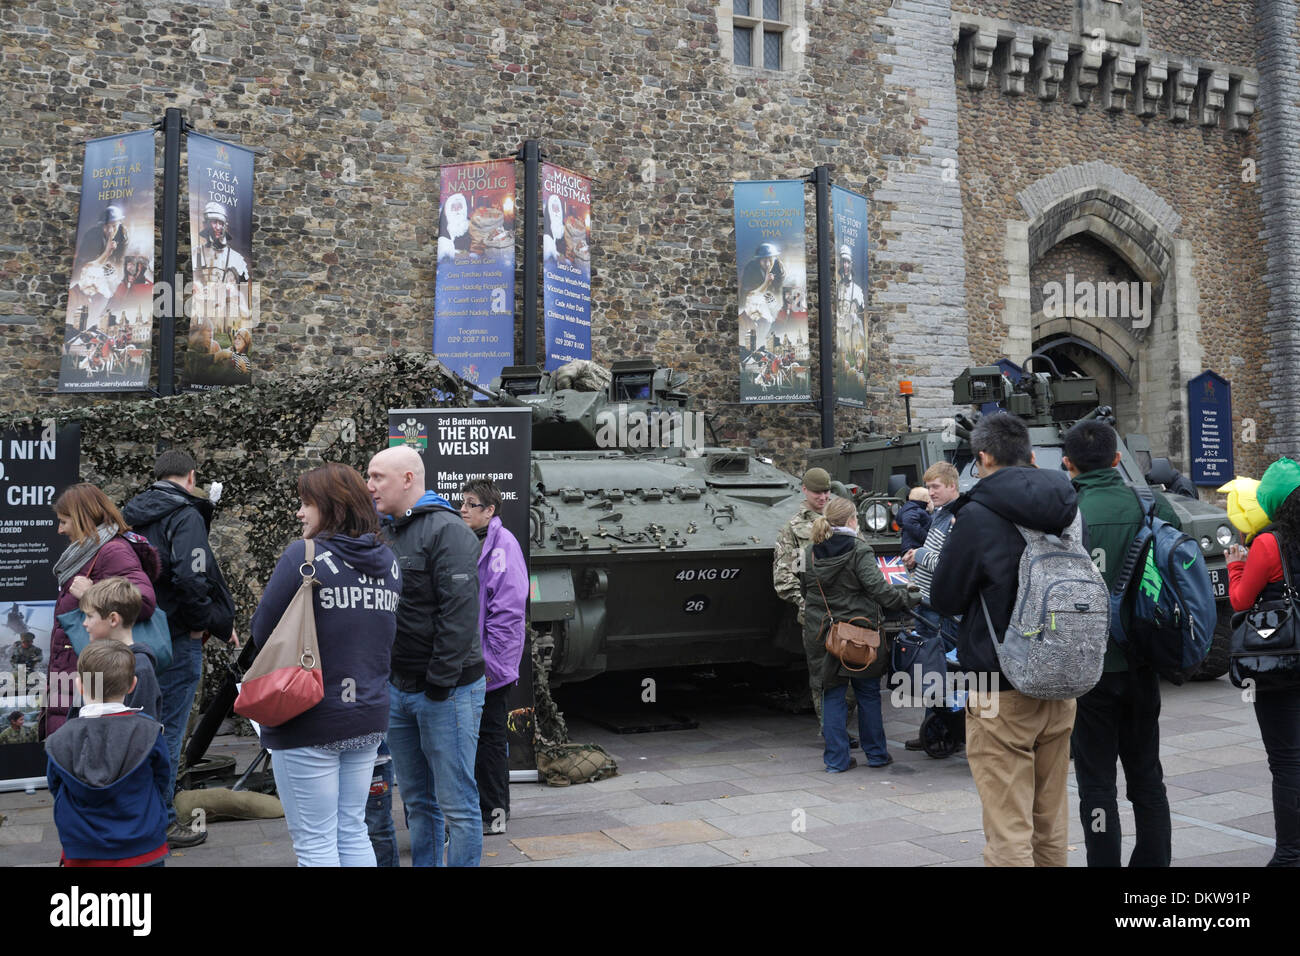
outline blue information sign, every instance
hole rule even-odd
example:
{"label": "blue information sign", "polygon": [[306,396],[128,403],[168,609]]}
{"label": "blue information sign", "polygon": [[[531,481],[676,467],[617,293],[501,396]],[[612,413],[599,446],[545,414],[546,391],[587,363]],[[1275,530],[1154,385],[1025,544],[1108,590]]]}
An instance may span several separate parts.
{"label": "blue information sign", "polygon": [[1232,439],[1231,383],[1213,371],[1206,371],[1191,380],[1188,385],[1189,399],[1189,437],[1191,464],[1191,477],[1194,484],[1217,486],[1234,478],[1234,465]]}

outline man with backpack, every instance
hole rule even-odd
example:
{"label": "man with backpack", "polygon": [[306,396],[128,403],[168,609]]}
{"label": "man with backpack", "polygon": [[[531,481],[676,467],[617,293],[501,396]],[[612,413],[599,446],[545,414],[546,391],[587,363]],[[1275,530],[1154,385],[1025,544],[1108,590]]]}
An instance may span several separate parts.
{"label": "man with backpack", "polygon": [[939,558],[931,587],[931,605],[940,615],[962,616],[958,631],[958,660],[969,681],[985,682],[989,692],[972,695],[968,703],[966,729],[968,762],[982,802],[985,839],[984,859],[987,866],[1063,866],[1067,865],[1069,739],[1076,711],[1073,699],[1038,699],[1017,691],[1003,670],[994,643],[1008,630],[1020,585],[1020,560],[1028,544],[1019,527],[1058,537],[1073,526],[1077,513],[1076,493],[1062,472],[1035,469],[1029,433],[1021,419],[1009,414],[984,415],[973,428],[969,444],[976,457],[978,484],[951,506],[957,516]]}
{"label": "man with backpack", "polygon": [[165,802],[169,820],[167,835],[169,846],[185,848],[204,842],[207,832],[177,821],[173,797],[182,743],[202,670],[202,641],[208,634],[236,645],[233,601],[209,544],[208,535],[213,509],[211,502],[194,494],[197,464],[190,454],[177,448],[163,452],[154,463],[155,483],[127,503],[122,512],[127,521],[156,548],[163,568],[156,586],[158,606],[166,612],[172,634],[173,658],[171,666],[157,674],[163,702],[160,718],[171,763]]}
{"label": "man with backpack", "polygon": [[[1088,866],[1121,866],[1121,828],[1117,804],[1116,759],[1123,763],[1127,797],[1133,805],[1136,841],[1129,866],[1168,867],[1171,859],[1171,831],[1170,812],[1158,754],[1161,699],[1157,672],[1145,662],[1130,660],[1112,637],[1107,644],[1102,678],[1095,688],[1077,700],[1073,753]],[[1131,545],[1144,524],[1144,509],[1138,495],[1127,485],[1116,467],[1120,457],[1115,429],[1100,421],[1086,421],[1076,424],[1064,437],[1063,464],[1071,476],[1088,532],[1088,545],[1108,588],[1114,587]],[[1155,491],[1155,515],[1179,528],[1177,517],[1163,495]]]}

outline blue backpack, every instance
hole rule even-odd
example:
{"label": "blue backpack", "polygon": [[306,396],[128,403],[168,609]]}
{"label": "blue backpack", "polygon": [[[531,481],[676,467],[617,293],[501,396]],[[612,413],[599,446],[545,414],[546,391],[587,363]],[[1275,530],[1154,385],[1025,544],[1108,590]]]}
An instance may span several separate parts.
{"label": "blue backpack", "polygon": [[1151,665],[1159,674],[1177,685],[1183,683],[1199,666],[1209,651],[1218,618],[1213,589],[1203,554],[1194,539],[1154,514],[1156,501],[1151,488],[1133,489],[1145,518],[1129,549],[1111,591],[1111,638],[1134,659]]}

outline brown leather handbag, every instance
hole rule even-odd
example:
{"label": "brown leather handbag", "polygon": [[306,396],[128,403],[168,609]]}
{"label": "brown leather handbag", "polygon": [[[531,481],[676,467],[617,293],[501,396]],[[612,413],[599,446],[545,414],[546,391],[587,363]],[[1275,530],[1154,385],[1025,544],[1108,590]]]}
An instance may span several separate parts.
{"label": "brown leather handbag", "polygon": [[869,622],[868,618],[861,616],[854,617],[846,621],[835,621],[820,582],[814,575],[826,609],[827,619],[830,623],[824,643],[825,649],[836,657],[847,670],[855,672],[866,671],[877,659],[880,649],[881,639],[879,631],[853,623],[858,621]]}

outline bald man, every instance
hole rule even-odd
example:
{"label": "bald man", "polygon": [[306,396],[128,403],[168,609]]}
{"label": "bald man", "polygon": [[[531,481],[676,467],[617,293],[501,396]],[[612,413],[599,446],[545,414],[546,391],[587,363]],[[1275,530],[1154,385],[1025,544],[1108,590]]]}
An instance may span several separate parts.
{"label": "bald man", "polygon": [[384,522],[385,535],[402,568],[402,595],[397,611],[397,632],[392,652],[388,741],[400,793],[408,814],[413,866],[443,866],[444,824],[449,831],[447,866],[478,866],[482,850],[482,826],[475,772],[479,724],[485,696],[484,665],[479,635],[477,563],[481,544],[450,502],[425,488],[424,464],[416,451],[402,445],[378,452],[369,462],[367,487]]}

